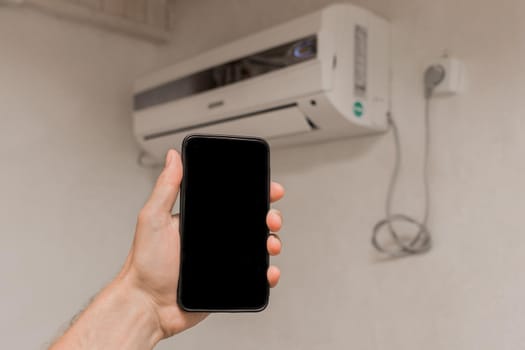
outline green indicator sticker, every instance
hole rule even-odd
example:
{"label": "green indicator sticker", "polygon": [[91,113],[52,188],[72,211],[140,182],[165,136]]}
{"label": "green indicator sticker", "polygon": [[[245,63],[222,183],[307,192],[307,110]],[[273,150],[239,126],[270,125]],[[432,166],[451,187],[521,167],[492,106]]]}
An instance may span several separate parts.
{"label": "green indicator sticker", "polygon": [[362,103],[358,101],[354,103],[353,108],[354,115],[357,117],[361,117],[363,115],[364,111],[364,107]]}

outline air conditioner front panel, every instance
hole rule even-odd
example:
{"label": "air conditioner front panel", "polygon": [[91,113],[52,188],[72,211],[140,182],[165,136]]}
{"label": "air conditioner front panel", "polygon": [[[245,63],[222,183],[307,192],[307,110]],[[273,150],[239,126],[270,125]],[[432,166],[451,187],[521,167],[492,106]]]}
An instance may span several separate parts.
{"label": "air conditioner front panel", "polygon": [[295,103],[298,98],[322,91],[321,66],[319,61],[315,60],[290,67],[285,71],[270,73],[259,77],[179,100],[134,112],[134,127],[138,137],[167,130],[187,127],[198,124],[212,122],[234,116],[258,111],[289,103]]}
{"label": "air conditioner front panel", "polygon": [[184,61],[149,74],[135,81],[134,88],[135,92],[147,90],[164,83],[168,80],[174,80],[210,67],[215,65],[263,50],[291,41],[295,40],[318,33],[321,29],[321,13],[317,12],[302,17],[295,20],[293,26],[285,23],[258,33],[255,33],[211,50]]}
{"label": "air conditioner front panel", "polygon": [[136,92],[134,96],[134,110],[141,110],[181,99],[242,82],[267,74],[289,68],[318,58],[319,40],[315,34],[292,41],[284,43],[265,50],[259,50],[258,52],[203,69],[197,72],[188,74],[178,79],[171,79],[153,88]]}

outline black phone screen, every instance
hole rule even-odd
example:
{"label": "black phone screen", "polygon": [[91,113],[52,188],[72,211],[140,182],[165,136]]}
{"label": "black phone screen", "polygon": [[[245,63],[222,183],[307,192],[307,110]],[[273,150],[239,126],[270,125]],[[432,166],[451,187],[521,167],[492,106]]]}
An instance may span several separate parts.
{"label": "black phone screen", "polygon": [[183,143],[182,152],[184,171],[182,184],[180,208],[181,216],[180,230],[181,236],[181,260],[178,296],[179,303],[186,311],[258,311],[264,309],[268,303],[269,288],[267,280],[268,257],[266,242],[269,233],[266,222],[266,217],[269,206],[269,149],[265,140],[254,138],[242,138],[222,136],[202,136],[194,135],[186,138]]}

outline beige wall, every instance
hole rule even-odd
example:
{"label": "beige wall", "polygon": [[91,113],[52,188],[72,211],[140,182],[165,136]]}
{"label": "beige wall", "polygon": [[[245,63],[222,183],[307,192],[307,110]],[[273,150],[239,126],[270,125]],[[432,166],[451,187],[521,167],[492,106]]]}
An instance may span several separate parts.
{"label": "beige wall", "polygon": [[39,349],[55,335],[60,326],[66,323],[118,270],[130,245],[137,211],[141,206],[151,185],[151,175],[136,165],[137,149],[131,133],[130,104],[131,81],[140,73],[152,66],[156,58],[154,47],[141,42],[37,14],[0,7],[0,161],[0,336],[2,349]]}
{"label": "beige wall", "polygon": [[[433,144],[432,173],[433,211],[431,221],[435,242],[435,250],[424,256],[387,262],[379,261],[369,245],[370,229],[383,214],[384,197],[393,157],[391,135],[367,140],[351,140],[273,153],[273,176],[287,185],[288,197],[279,207],[285,212],[284,255],[277,260],[283,271],[282,284],[272,293],[270,309],[259,315],[215,315],[201,326],[165,343],[160,349],[397,349],[401,350],[438,349],[517,349],[525,347],[525,276],[522,267],[525,262],[525,238],[522,221],[525,204],[525,144],[523,114],[525,107],[525,27],[523,17],[525,6],[521,0],[486,1],[472,0],[377,0],[358,2],[392,19],[393,28],[393,112],[400,125],[405,156],[401,187],[395,202],[398,210],[419,215],[421,199],[420,176],[423,110],[421,76],[426,61],[440,55],[446,49],[466,62],[469,79],[468,92],[460,97],[437,101],[432,106],[432,132]],[[165,52],[164,63],[173,61],[318,8],[331,1],[277,0],[203,1],[179,1],[175,7],[174,45]]]}
{"label": "beige wall", "polygon": [[[362,0],[358,2],[390,18],[393,25],[393,112],[400,125],[406,157],[396,207],[403,211],[420,214],[421,191],[419,187],[422,123],[421,75],[426,61],[441,54],[445,48],[466,62],[469,76],[469,91],[460,97],[434,102],[432,122],[433,152],[432,169],[434,251],[425,256],[382,263],[369,247],[370,227],[382,216],[386,184],[393,160],[391,135],[363,140],[349,140],[273,153],[273,176],[288,187],[288,197],[279,207],[285,212],[284,255],[276,260],[283,270],[283,282],[272,294],[270,308],[263,313],[250,315],[214,315],[200,326],[161,344],[158,349],[402,349],[519,349],[525,347],[525,274],[520,270],[525,260],[522,215],[525,205],[525,144],[523,119],[525,84],[525,30],[522,18],[525,8],[520,0],[440,0]],[[0,9],[0,158],[4,162],[0,172],[0,331],[3,349],[34,349],[46,342],[64,321],[70,318],[118,269],[128,249],[136,213],[151,186],[151,174],[135,165],[137,150],[131,135],[129,97],[131,80],[154,63],[161,65],[321,7],[330,1],[180,0],[175,5],[173,46],[163,50],[163,57],[157,60],[155,47],[135,41],[37,15]]]}

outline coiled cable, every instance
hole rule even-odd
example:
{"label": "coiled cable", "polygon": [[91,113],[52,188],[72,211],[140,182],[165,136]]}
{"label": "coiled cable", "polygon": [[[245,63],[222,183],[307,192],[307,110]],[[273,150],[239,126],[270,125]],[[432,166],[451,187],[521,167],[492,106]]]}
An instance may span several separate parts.
{"label": "coiled cable", "polygon": [[[423,216],[420,222],[415,218],[405,214],[392,214],[392,202],[400,171],[402,154],[399,131],[396,123],[390,113],[388,116],[388,123],[393,135],[395,146],[395,162],[391,177],[389,182],[385,207],[386,217],[378,222],[374,226],[372,234],[372,244],[375,249],[392,257],[397,257],[424,253],[429,251],[432,246],[432,240],[428,223],[430,212],[429,160],[430,156],[431,137],[430,128],[430,103],[435,87],[439,85],[444,79],[446,73],[444,67],[440,65],[432,65],[425,70],[424,79],[424,95],[425,99],[424,122],[424,149],[423,172],[424,201]],[[411,225],[415,227],[415,234],[410,235],[405,233],[400,234],[393,224],[402,222]],[[388,233],[392,241],[388,245],[381,243],[378,238],[381,233]]]}
{"label": "coiled cable", "polygon": [[[425,99],[425,136],[424,157],[423,176],[424,198],[424,211],[422,220],[420,221],[406,214],[392,213],[392,202],[400,171],[402,154],[399,132],[397,125],[391,115],[388,116],[388,122],[393,135],[395,146],[395,163],[389,183],[385,208],[386,217],[378,222],[373,229],[372,240],[372,244],[377,251],[387,254],[393,257],[424,253],[431,249],[432,243],[428,222],[430,210],[430,193],[428,177],[428,171],[430,144],[429,111],[429,99]],[[397,222],[405,222],[415,227],[416,233],[411,237],[399,233],[393,225]],[[378,237],[383,232],[390,234],[393,244],[386,245],[379,242]]]}

